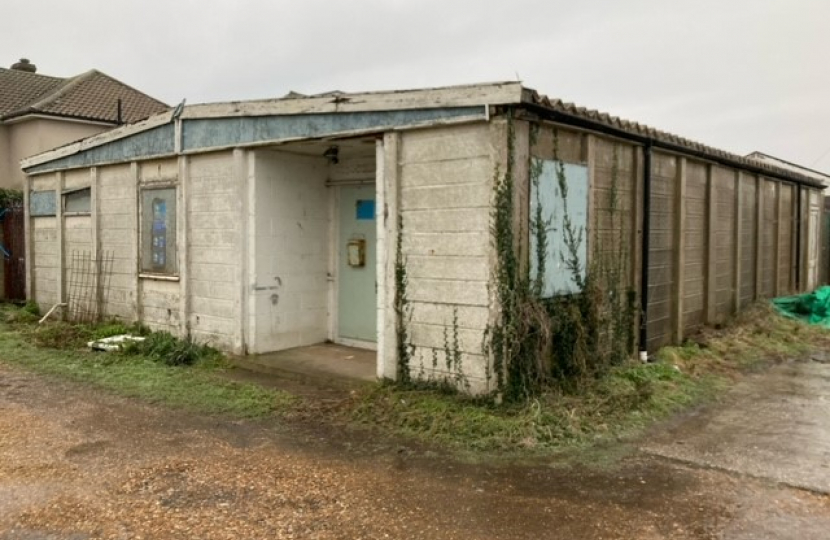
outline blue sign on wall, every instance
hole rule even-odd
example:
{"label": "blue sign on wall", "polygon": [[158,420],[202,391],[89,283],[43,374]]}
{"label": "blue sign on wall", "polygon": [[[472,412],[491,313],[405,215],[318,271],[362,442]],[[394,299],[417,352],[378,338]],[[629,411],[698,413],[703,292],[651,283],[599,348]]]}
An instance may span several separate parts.
{"label": "blue sign on wall", "polygon": [[369,200],[356,200],[356,220],[373,220],[375,216],[375,202],[374,198]]}

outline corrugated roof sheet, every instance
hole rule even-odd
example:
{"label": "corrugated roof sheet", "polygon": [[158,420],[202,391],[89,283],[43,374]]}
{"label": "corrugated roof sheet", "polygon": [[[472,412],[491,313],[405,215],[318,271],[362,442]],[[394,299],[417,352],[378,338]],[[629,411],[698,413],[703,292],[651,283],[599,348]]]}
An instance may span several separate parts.
{"label": "corrugated roof sheet", "polygon": [[118,122],[117,103],[120,98],[122,102],[121,121],[127,123],[132,123],[168,109],[167,105],[97,70],[91,70],[75,77],[59,78],[15,70],[0,68],[0,120],[32,114],[42,114],[114,123]]}
{"label": "corrugated roof sheet", "polygon": [[790,177],[812,185],[816,185],[816,178],[793,168],[785,168],[777,164],[753,159],[703,144],[677,135],[672,133],[659,130],[649,126],[630,121],[595,110],[577,106],[559,99],[550,98],[531,89],[525,88],[523,101],[551,110],[605,125],[639,137],[646,138],[665,143],[710,157],[716,160],[720,159],[750,168],[759,168],[774,174]]}

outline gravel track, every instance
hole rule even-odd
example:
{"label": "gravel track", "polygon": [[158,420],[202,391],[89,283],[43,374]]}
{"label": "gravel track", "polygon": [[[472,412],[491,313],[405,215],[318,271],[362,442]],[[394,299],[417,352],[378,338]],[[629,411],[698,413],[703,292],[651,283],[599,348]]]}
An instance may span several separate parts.
{"label": "gravel track", "polygon": [[739,476],[636,453],[610,470],[460,463],[423,449],[369,435],[310,425],[282,425],[274,421],[240,421],[190,414],[101,393],[83,386],[34,375],[0,363],[0,540],[175,539],[520,539],[524,538],[613,539],[816,538],[830,528],[830,506],[826,497]]}

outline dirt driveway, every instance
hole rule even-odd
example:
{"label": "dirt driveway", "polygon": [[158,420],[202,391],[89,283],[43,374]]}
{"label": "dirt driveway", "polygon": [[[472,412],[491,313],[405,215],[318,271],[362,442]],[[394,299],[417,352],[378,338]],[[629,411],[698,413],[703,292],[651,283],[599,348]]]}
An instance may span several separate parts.
{"label": "dirt driveway", "polygon": [[[824,495],[779,484],[760,475],[665,452],[673,433],[697,444],[697,434],[716,424],[693,416],[650,440],[645,452],[636,451],[610,469],[461,464],[420,448],[322,428],[288,427],[272,422],[233,421],[188,414],[99,393],[84,387],[37,376],[0,364],[0,539],[30,540],[135,539],[246,539],[269,538],[350,539],[601,539],[773,538],[826,539],[830,530],[830,500]],[[820,463],[803,463],[800,467],[821,467]]]}

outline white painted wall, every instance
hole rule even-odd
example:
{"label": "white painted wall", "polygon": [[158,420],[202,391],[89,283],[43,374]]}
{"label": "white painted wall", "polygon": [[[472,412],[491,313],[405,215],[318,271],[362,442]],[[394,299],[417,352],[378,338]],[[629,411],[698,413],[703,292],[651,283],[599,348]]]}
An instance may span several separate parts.
{"label": "white painted wall", "polygon": [[[487,390],[486,369],[488,360],[482,349],[484,334],[490,315],[488,286],[491,243],[489,229],[493,171],[490,128],[486,123],[407,132],[401,134],[398,160],[399,190],[399,210],[402,216],[402,251],[406,261],[409,282],[407,291],[412,307],[410,339],[414,349],[412,374],[441,379],[454,376],[446,367],[445,336],[452,342],[457,332],[464,373],[474,393]],[[454,313],[457,317],[457,327],[453,324]]]}
{"label": "white painted wall", "polygon": [[[189,295],[188,325],[194,339],[225,350],[233,350],[241,345],[242,290],[243,242],[248,241],[243,235],[242,202],[243,191],[242,180],[235,169],[232,151],[200,155],[189,158],[188,172],[187,201],[180,206],[180,211],[186,208],[187,214],[186,258]],[[185,255],[180,253],[180,262]]]}
{"label": "white painted wall", "polygon": [[47,309],[58,302],[57,294],[58,266],[57,219],[53,217],[39,217],[33,219],[31,227],[32,235],[32,260],[28,261],[32,266],[33,289],[34,295],[33,300],[39,304],[42,310]]}
{"label": "white painted wall", "polygon": [[129,163],[98,168],[97,205],[98,240],[101,254],[112,258],[111,272],[107,278],[103,316],[114,317],[133,321],[137,314],[137,279],[136,275],[137,263],[135,257],[137,252],[136,197],[135,176]]}
{"label": "white painted wall", "polygon": [[[241,337],[242,289],[241,277],[243,245],[241,196],[242,180],[235,169],[232,151],[195,156],[190,159],[186,177],[180,177],[179,160],[175,158],[109,166],[67,172],[62,180],[66,189],[90,186],[97,174],[93,195],[97,202],[91,215],[63,216],[63,246],[58,246],[58,219],[54,217],[32,217],[32,270],[34,298],[45,310],[58,301],[57,286],[60,280],[58,253],[64,252],[64,282],[67,282],[72,252],[97,250],[101,257],[113,257],[111,271],[102,278],[105,317],[117,317],[128,321],[139,320],[154,330],[164,330],[180,336],[190,331],[194,339],[229,351],[240,352]],[[177,227],[179,275],[158,277],[143,275],[138,273],[139,241],[138,195],[141,185],[176,185],[179,190],[178,213],[187,212],[186,228]],[[31,187],[37,190],[57,189],[59,174],[45,174],[32,178]],[[182,290],[189,290],[188,302],[183,301]],[[185,187],[189,194],[186,203],[181,195]]]}
{"label": "white painted wall", "polygon": [[304,156],[269,150],[257,150],[255,160],[255,204],[252,209],[254,229],[249,236],[253,241],[250,257],[254,275],[250,295],[252,306],[253,339],[248,352],[258,353],[323,342],[329,338],[328,324],[329,310],[329,200],[331,189],[326,187],[328,173],[326,159],[319,157]]}

